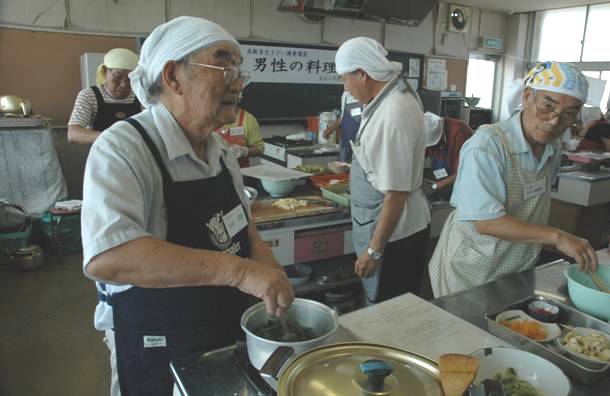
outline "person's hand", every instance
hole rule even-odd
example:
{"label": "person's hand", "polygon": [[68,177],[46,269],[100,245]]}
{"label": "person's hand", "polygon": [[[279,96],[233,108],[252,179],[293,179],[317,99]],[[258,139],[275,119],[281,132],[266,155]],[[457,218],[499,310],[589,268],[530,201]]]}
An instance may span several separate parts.
{"label": "person's hand", "polygon": [[325,128],[323,132],[323,137],[326,139],[328,139],[330,135],[331,135],[333,131],[334,133],[334,129],[329,128]]}
{"label": "person's hand", "polygon": [[247,157],[248,153],[248,147],[239,145],[230,145],[229,149],[233,155],[237,158]]}
{"label": "person's hand", "polygon": [[234,284],[241,291],[262,299],[266,306],[267,314],[279,316],[284,313],[290,306],[295,297],[293,288],[286,275],[283,269],[274,266],[249,259],[244,259],[241,274]]}
{"label": "person's hand", "polygon": [[589,270],[595,272],[598,266],[598,261],[596,253],[587,240],[564,232],[561,230],[556,244],[556,248],[565,254],[573,258],[578,264],[581,271],[585,272]]}
{"label": "person's hand", "polygon": [[368,278],[372,276],[375,272],[380,261],[379,260],[372,259],[366,250],[362,255],[359,256],[355,264],[355,272],[359,277],[364,278]]}

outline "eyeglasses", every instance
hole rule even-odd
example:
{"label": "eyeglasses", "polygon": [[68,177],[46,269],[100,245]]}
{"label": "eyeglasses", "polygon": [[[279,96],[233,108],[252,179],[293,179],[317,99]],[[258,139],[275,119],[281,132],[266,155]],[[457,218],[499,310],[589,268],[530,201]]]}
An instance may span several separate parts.
{"label": "eyeglasses", "polygon": [[222,71],[224,79],[226,85],[230,85],[234,82],[239,79],[245,87],[250,79],[250,74],[246,71],[242,71],[234,67],[224,67],[213,65],[198,63],[190,61],[187,61],[188,64],[212,69]]}
{"label": "eyeglasses", "polygon": [[129,78],[128,73],[117,73],[110,69],[108,69],[108,70],[112,76],[111,80],[113,84],[118,85],[124,84],[129,86],[130,82]]}
{"label": "eyeglasses", "polygon": [[537,116],[541,119],[545,121],[552,121],[555,117],[559,117],[559,122],[562,124],[573,124],[576,120],[580,112],[579,110],[571,109],[559,112],[555,103],[543,99],[542,105],[537,102],[537,94],[534,94],[534,102],[537,112]]}

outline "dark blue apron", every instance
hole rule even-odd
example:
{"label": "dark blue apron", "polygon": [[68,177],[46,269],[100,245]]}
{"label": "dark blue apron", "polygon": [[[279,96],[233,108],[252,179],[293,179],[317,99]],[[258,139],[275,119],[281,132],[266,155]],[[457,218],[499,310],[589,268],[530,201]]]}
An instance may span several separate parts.
{"label": "dark blue apron", "polygon": [[[234,343],[241,334],[239,321],[247,303],[247,296],[236,288],[215,286],[164,288],[144,288],[136,286],[110,297],[113,313],[118,375],[122,396],[144,395],[151,396],[171,395],[173,387],[169,366],[170,360],[194,353],[201,353]],[[226,231],[222,217],[241,203],[229,172],[221,158],[222,172],[215,177],[174,183],[162,161],[158,150],[146,132],[136,120],[127,119],[138,131],[153,154],[162,174],[164,195],[168,215],[167,241],[186,247],[220,251],[230,250],[240,257],[249,257],[250,249],[246,226],[231,238]]]}
{"label": "dark blue apron", "polygon": [[141,105],[136,97],[132,103],[108,103],[104,101],[101,91],[96,85],[91,87],[95,95],[97,103],[97,113],[92,126],[93,131],[103,131],[108,128],[116,122],[127,118],[140,112],[141,112]]}
{"label": "dark blue apron", "polygon": [[345,103],[340,124],[341,136],[339,160],[345,162],[351,162],[353,153],[352,150],[351,143],[356,137],[361,121],[361,115],[353,117],[351,113],[353,109],[362,107],[360,103],[356,101],[349,103]]}
{"label": "dark blue apron", "polygon": [[443,149],[442,154],[439,155],[438,153],[434,152],[431,157],[431,169],[434,171],[442,169],[445,169],[448,175],[450,175],[450,170],[448,160],[448,146],[445,141]]}

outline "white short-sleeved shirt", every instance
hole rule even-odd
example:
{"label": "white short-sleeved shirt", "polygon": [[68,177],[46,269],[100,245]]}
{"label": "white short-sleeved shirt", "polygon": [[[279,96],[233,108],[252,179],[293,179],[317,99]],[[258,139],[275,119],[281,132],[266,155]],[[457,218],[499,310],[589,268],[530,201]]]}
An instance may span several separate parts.
{"label": "white short-sleeved shirt", "polygon": [[[407,92],[401,92],[396,85],[390,82],[382,90],[363,110],[359,133],[359,147],[354,146],[354,151],[369,181],[374,188],[384,193],[388,191],[406,191],[410,194],[389,242],[407,237],[426,228],[431,220],[429,205],[422,188],[425,152],[424,123],[423,112],[414,96]],[[379,106],[374,103],[381,99]]]}
{"label": "white short-sleeved shirt", "polygon": [[505,215],[506,189],[506,176],[510,170],[510,160],[502,146],[501,140],[496,133],[496,128],[505,135],[510,145],[511,151],[516,154],[520,164],[523,169],[534,172],[540,171],[548,161],[555,161],[552,165],[555,176],[560,166],[560,156],[555,157],[555,151],[561,149],[559,139],[545,145],[545,149],[539,161],[532,151],[531,147],[524,137],[521,125],[520,112],[516,112],[508,119],[492,125],[482,126],[463,146],[460,153],[460,164],[451,199],[451,205],[456,207],[456,220],[463,221],[478,221],[495,219]]}
{"label": "white short-sleeved shirt", "polygon": [[[167,213],[164,206],[162,176],[152,154],[137,131],[127,122],[121,121],[114,124],[96,140],[90,151],[85,171],[81,223],[85,274],[92,258],[107,250],[143,236],[151,236],[165,240],[167,231]],[[243,193],[243,180],[237,161],[219,135],[210,134],[205,146],[207,163],[198,158],[180,126],[163,104],[158,104],[133,117],[142,124],[159,150],[163,161],[173,181],[185,181],[217,176],[223,170],[220,161],[221,156],[229,170],[242,202],[249,212],[248,200]],[[95,314],[95,327],[100,330],[113,328],[112,307],[105,303],[98,303]],[[107,284],[107,293],[112,294],[127,290],[132,285]]]}

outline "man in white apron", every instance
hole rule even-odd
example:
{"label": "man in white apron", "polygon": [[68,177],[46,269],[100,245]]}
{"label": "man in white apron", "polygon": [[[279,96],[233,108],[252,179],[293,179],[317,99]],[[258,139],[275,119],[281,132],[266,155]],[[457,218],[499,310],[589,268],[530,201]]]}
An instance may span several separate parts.
{"label": "man in white apron", "polygon": [[456,293],[496,279],[503,274],[527,270],[534,267],[543,243],[554,246],[561,252],[575,259],[583,269],[588,268],[595,270],[597,266],[596,254],[587,241],[546,225],[549,217],[551,188],[560,164],[561,148],[558,138],[577,117],[587,97],[588,84],[583,74],[572,65],[555,62],[545,62],[537,65],[526,75],[522,110],[515,113],[509,119],[496,124],[481,127],[463,147],[460,156],[460,164],[451,203],[456,209],[447,219],[429,266],[432,287],[435,297]]}
{"label": "man in white apron", "polygon": [[358,258],[355,264],[355,273],[362,278],[368,303],[380,302],[409,291],[418,292],[424,270],[426,249],[429,232],[430,214],[426,198],[422,189],[423,168],[425,147],[424,140],[423,111],[417,94],[401,76],[402,64],[386,59],[387,51],[379,43],[369,38],[359,37],[347,41],[338,49],[336,57],[336,70],[344,82],[344,88],[364,106],[360,127],[352,146],[354,152],[350,177],[353,241]]}

